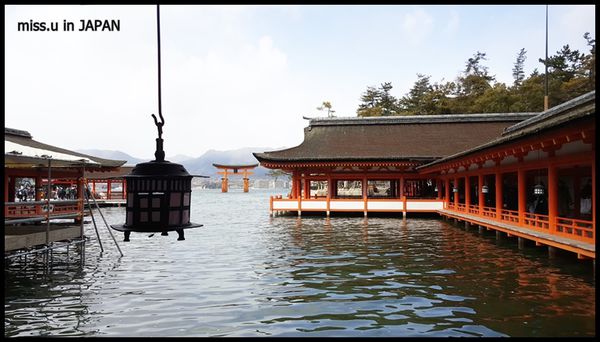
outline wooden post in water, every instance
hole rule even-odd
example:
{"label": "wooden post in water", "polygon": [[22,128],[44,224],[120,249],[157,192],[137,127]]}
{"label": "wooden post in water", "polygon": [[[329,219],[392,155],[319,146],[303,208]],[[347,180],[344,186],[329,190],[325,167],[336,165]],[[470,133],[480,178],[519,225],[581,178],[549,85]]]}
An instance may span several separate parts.
{"label": "wooden post in water", "polygon": [[228,191],[228,182],[227,173],[227,169],[225,169],[225,171],[223,173],[222,184],[221,189],[223,193],[229,192]]}

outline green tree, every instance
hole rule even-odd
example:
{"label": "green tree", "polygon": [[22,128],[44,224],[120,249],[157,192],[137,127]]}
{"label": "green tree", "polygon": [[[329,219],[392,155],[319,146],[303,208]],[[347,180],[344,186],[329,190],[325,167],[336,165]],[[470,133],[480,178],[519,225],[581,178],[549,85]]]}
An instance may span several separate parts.
{"label": "green tree", "polygon": [[515,97],[511,93],[509,88],[503,83],[498,83],[489,88],[480,96],[474,100],[470,112],[475,113],[505,113],[513,111],[513,105],[516,101]]}
{"label": "green tree", "polygon": [[522,48],[518,54],[516,61],[514,64],[514,68],[512,69],[513,73],[512,73],[514,80],[514,85],[516,86],[520,86],[525,77],[524,68],[524,62],[526,58],[526,52],[525,48]]}
{"label": "green tree", "polygon": [[584,33],[584,38],[587,42],[587,44],[590,48],[590,54],[584,56],[583,66],[586,72],[588,80],[588,87],[587,91],[591,91],[591,90],[595,89],[595,40],[591,37],[589,32]]}
{"label": "green tree", "polygon": [[582,53],[565,45],[547,60],[539,59],[542,64],[548,66],[548,75],[540,73],[537,68],[526,78],[524,71],[524,63],[526,59],[526,50],[522,47],[512,68],[514,81],[511,86],[497,82],[483,62],[487,60],[486,54],[478,51],[465,64],[465,68],[454,82],[431,83],[431,77],[418,73],[416,82],[406,95],[397,100],[390,94],[391,82],[382,83],[380,88],[368,87],[361,97],[361,102],[357,111],[357,116],[411,115],[507,112],[539,112],[543,110],[545,82],[547,75],[548,82],[550,106],[554,106],[595,89],[595,40],[587,31],[583,36],[589,47],[589,51]]}
{"label": "green tree", "polygon": [[357,115],[362,117],[375,116],[382,116],[397,115],[399,112],[398,101],[394,96],[390,94],[390,91],[393,87],[390,81],[381,84],[380,88],[370,87],[372,86],[367,87],[366,92],[361,95],[361,102],[357,111]]}
{"label": "green tree", "polygon": [[490,75],[487,67],[481,64],[481,61],[487,60],[486,53],[484,53],[477,51],[473,58],[469,58],[466,64],[466,67],[463,76],[459,77],[459,91],[462,96],[477,96],[482,95],[485,91],[491,87],[490,82],[494,81],[495,77]]}
{"label": "green tree", "polygon": [[379,105],[382,109],[382,115],[385,116],[396,115],[398,112],[397,99],[389,93],[393,87],[391,82],[386,82],[381,84],[380,91]]}
{"label": "green tree", "polygon": [[433,90],[433,88],[429,81],[431,76],[427,76],[422,74],[417,74],[417,80],[406,96],[402,97],[399,101],[401,112],[404,115],[409,115],[426,114],[426,105],[432,100],[430,95]]}

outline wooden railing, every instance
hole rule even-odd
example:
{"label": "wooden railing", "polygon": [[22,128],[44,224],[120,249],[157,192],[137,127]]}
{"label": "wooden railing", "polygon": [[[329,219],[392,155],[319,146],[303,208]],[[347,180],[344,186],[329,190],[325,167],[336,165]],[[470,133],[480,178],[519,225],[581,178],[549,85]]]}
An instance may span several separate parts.
{"label": "wooden railing", "polygon": [[468,208],[468,213],[470,214],[479,215],[479,206],[477,205],[469,205]]}
{"label": "wooden railing", "polygon": [[482,210],[481,215],[487,218],[489,218],[496,219],[497,217],[496,209],[492,207],[483,207],[483,212]]}
{"label": "wooden railing", "polygon": [[591,241],[594,242],[595,240],[595,235],[593,223],[592,221],[580,220],[568,218],[564,218],[558,217],[556,221],[556,230],[558,234],[563,235],[575,239],[587,242]]}
{"label": "wooden railing", "polygon": [[504,209],[501,210],[500,219],[503,221],[509,222],[515,224],[519,225],[519,212],[517,211],[516,211]]}
{"label": "wooden railing", "polygon": [[[494,207],[483,207],[483,211],[479,211],[477,206],[469,205],[468,210],[469,214],[511,224],[525,228],[541,231],[588,243],[595,243],[595,237],[594,226],[592,221],[581,220],[568,218],[557,217],[554,226],[547,215],[536,214],[527,212],[523,214],[521,223],[518,211],[503,209],[498,216]],[[453,203],[449,203],[446,209],[465,213],[465,206],[461,204],[457,205]]]}
{"label": "wooden railing", "polygon": [[[519,211],[503,209],[498,213],[495,207],[483,207],[481,211],[478,205],[471,205],[457,204],[453,202],[447,202],[445,206],[447,210],[454,211],[506,223],[525,228],[562,236],[588,243],[595,243],[595,237],[594,226],[592,221],[581,220],[568,218],[557,217],[555,222],[550,222],[548,215],[537,214],[526,212],[519,215]],[[312,201],[304,199],[300,200],[296,199],[282,198],[282,196],[273,196],[270,198],[271,210],[273,210],[273,201],[284,202],[299,202],[297,203]],[[356,201],[350,200],[330,199],[331,204],[332,202]],[[385,199],[377,199],[377,201],[385,202]],[[277,210],[287,210],[285,209],[274,209]],[[405,204],[404,210],[407,208]],[[372,199],[367,200],[372,202]]]}
{"label": "wooden railing", "polygon": [[550,225],[549,222],[549,218],[547,215],[543,215],[526,212],[525,214],[524,212],[524,220],[523,225],[527,227],[542,229],[549,230]]}
{"label": "wooden railing", "polygon": [[78,213],[82,212],[83,204],[82,200],[54,200],[49,202],[43,201],[17,202],[5,202],[5,219],[35,217],[46,216],[49,209],[51,215],[58,215]]}

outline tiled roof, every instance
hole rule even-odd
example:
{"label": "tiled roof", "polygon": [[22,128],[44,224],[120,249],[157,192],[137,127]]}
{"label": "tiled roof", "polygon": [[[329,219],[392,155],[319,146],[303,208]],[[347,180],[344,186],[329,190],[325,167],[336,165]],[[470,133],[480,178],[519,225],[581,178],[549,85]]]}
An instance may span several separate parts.
{"label": "tiled roof", "polygon": [[305,130],[304,141],[298,146],[288,149],[253,154],[260,162],[340,161],[404,161],[408,160],[428,162],[465,150],[499,137],[505,128],[519,122],[537,115],[537,113],[507,113],[505,114],[472,114],[361,118],[312,118]]}
{"label": "tiled roof", "polygon": [[595,90],[585,94],[559,105],[551,108],[533,117],[506,128],[501,136],[469,149],[466,149],[419,167],[421,169],[464,156],[475,152],[534,135],[553,128],[578,121],[578,120],[595,116]]}
{"label": "tiled roof", "polygon": [[122,166],[126,161],[106,159],[96,157],[72,151],[33,140],[30,132],[8,128],[5,128],[5,166],[12,164],[16,165],[43,166],[47,165],[47,158],[51,158],[53,167],[74,167],[83,165],[84,160],[87,168],[112,168]]}

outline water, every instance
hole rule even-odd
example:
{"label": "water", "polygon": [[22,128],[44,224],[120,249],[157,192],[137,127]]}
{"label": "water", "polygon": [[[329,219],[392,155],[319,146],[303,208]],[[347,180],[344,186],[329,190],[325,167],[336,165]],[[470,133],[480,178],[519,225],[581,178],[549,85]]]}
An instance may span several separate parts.
{"label": "water", "polygon": [[[216,190],[193,190],[192,221],[204,224],[202,228],[186,230],[186,241],[176,241],[177,235],[174,231],[167,236],[132,233],[130,243],[121,242],[123,233],[115,232],[124,254],[121,258],[105,228],[99,227],[105,251],[101,253],[91,224],[86,224],[87,243],[85,265],[59,264],[47,273],[36,267],[5,270],[5,336],[276,336],[595,336],[595,282],[591,264],[563,257],[549,259],[545,249],[532,247],[520,252],[511,240],[496,242],[494,236],[480,237],[476,230],[467,232],[442,220],[430,218],[385,218],[341,217],[268,217],[268,198],[273,192],[256,190],[223,194]],[[106,208],[102,210],[110,224],[124,223],[124,208]]]}

